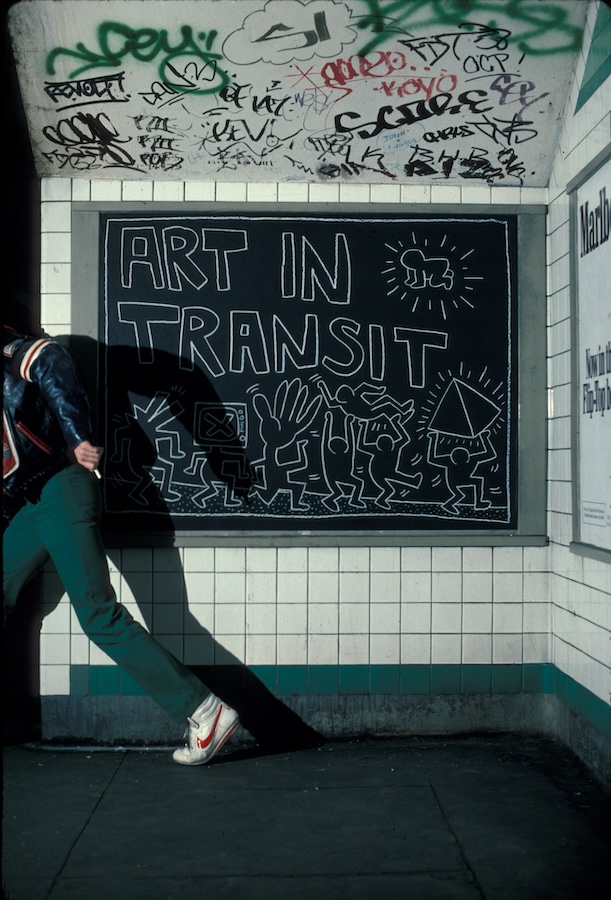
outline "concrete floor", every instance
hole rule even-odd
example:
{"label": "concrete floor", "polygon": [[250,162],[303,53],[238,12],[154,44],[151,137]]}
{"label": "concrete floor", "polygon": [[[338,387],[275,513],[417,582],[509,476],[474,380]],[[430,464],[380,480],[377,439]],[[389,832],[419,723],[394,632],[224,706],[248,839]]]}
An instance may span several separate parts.
{"label": "concrete floor", "polygon": [[250,900],[367,900],[381,896],[388,900],[601,900],[609,897],[609,798],[570,752],[548,739],[517,736],[472,736],[434,739],[353,740],[301,751],[264,753],[250,747],[231,747],[207,767],[190,769],[174,765],[167,750],[69,750],[28,745],[4,749],[3,884],[8,900],[171,900],[240,897]]}

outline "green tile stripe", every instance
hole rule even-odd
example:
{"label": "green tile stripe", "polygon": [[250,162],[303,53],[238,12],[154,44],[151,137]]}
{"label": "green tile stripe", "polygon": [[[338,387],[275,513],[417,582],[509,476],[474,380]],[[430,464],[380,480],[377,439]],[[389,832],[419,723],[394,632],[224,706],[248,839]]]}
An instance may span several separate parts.
{"label": "green tile stripe", "polygon": [[601,3],[598,11],[591,42],[575,109],[575,114],[589,100],[600,86],[611,74],[611,12],[605,3]]}
{"label": "green tile stripe", "polygon": [[[556,695],[566,706],[607,737],[611,737],[609,705],[551,664],[497,665],[385,665],[249,666],[249,671],[271,691],[279,696],[371,694],[402,695],[545,694]],[[72,665],[70,672],[70,694],[75,695],[143,695],[142,689],[115,665]]]}
{"label": "green tile stripe", "polygon": [[70,665],[70,695],[109,695],[120,694],[125,696],[144,695],[145,693],[135,681],[118,667],[114,665]]}

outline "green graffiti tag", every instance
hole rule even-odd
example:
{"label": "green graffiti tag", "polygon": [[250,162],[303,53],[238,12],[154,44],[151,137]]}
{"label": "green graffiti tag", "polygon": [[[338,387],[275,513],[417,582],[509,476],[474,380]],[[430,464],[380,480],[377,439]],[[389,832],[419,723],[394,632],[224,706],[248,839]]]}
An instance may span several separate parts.
{"label": "green graffiti tag", "polygon": [[567,9],[563,4],[551,2],[540,3],[529,0],[365,0],[369,11],[358,19],[357,27],[361,30],[372,32],[374,36],[359,51],[359,56],[364,56],[385,41],[400,34],[411,36],[408,29],[416,24],[421,35],[423,28],[458,27],[468,31],[471,21],[476,15],[478,23],[492,29],[497,29],[501,18],[510,23],[513,30],[507,37],[508,42],[513,44],[524,54],[536,56],[549,55],[577,50],[581,44],[582,29],[571,23]]}
{"label": "green graffiti tag", "polygon": [[[204,94],[217,93],[230,83],[230,77],[217,63],[223,58],[220,54],[212,52],[212,47],[218,34],[216,30],[194,34],[190,26],[184,24],[180,29],[180,38],[175,45],[171,45],[167,30],[158,30],[151,28],[134,29],[122,23],[108,21],[100,24],[97,29],[98,52],[91,51],[81,42],[77,43],[75,49],[57,47],[49,52],[46,62],[47,74],[54,75],[56,70],[55,65],[58,57],[66,56],[84,63],[69,73],[69,78],[75,78],[83,72],[102,67],[119,67],[126,56],[131,56],[139,62],[148,63],[161,57],[157,72],[161,81],[170,85],[177,92]],[[194,59],[201,61],[200,75],[196,84],[182,76],[176,69],[180,57],[187,57],[191,63]]]}

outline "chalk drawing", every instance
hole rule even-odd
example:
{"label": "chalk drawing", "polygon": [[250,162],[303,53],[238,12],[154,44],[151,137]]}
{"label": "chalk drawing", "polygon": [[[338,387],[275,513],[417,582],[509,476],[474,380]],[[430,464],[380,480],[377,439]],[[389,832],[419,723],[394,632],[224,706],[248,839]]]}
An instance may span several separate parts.
{"label": "chalk drawing", "polygon": [[[131,512],[186,521],[248,520],[249,524],[287,521],[360,523],[404,517],[414,520],[505,525],[513,521],[512,426],[513,368],[513,225],[503,218],[299,215],[218,213],[207,215],[109,215],[105,217],[103,330],[109,383],[104,417],[111,449],[104,483],[108,510],[122,516],[126,501]],[[130,371],[128,384],[119,373]]]}

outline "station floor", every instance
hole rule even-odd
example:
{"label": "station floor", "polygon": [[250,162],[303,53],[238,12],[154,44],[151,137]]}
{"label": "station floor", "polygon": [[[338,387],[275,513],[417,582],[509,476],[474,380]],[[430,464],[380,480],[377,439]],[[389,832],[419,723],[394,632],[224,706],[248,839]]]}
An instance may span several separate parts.
{"label": "station floor", "polygon": [[228,747],[207,767],[186,768],[174,764],[168,749],[68,749],[31,744],[5,747],[3,758],[3,882],[5,899],[16,900],[174,900],[239,897],[248,900],[371,900],[596,900],[609,897],[609,797],[574,756],[556,742],[539,737],[474,735],[451,738],[416,738],[330,742],[312,749],[271,752],[244,745]]}

